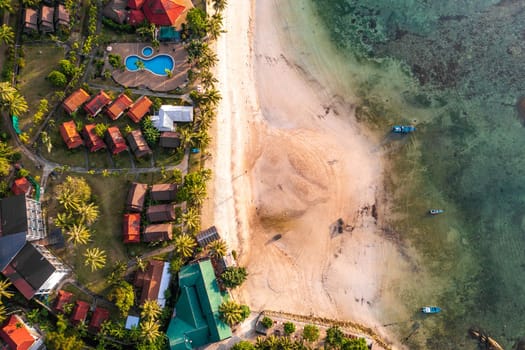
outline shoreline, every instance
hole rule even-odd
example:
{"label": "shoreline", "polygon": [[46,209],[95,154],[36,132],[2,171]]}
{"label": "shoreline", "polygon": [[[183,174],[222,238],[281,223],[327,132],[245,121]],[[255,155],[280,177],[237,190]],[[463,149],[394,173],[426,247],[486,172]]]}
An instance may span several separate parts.
{"label": "shoreline", "polygon": [[[295,60],[293,51],[302,48],[290,48],[282,30],[289,25],[277,14],[277,2],[243,2],[228,3],[224,14],[225,32],[219,39],[216,46],[219,59],[217,76],[223,99],[219,106],[215,129],[214,170],[213,197],[206,212],[213,212],[213,222],[231,249],[238,251],[240,264],[247,267],[249,274],[248,282],[233,292],[235,298],[247,304],[255,311],[269,309],[356,321],[372,328],[391,343],[395,343],[391,334],[381,326],[381,309],[385,302],[395,301],[388,289],[389,280],[398,278],[407,267],[396,245],[382,236],[380,225],[385,205],[382,191],[383,161],[374,140],[368,139],[355,121],[354,106],[332,96],[311,73]],[[340,217],[352,230],[341,235],[333,235],[333,226]],[[330,150],[335,156],[327,155],[324,150]]]}

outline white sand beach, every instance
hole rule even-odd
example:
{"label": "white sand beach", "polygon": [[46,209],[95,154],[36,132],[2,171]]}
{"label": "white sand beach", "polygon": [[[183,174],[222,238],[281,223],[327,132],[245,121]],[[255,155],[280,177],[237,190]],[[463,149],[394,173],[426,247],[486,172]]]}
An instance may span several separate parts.
{"label": "white sand beach", "polygon": [[[210,196],[214,200],[204,209],[203,224],[216,224],[220,233],[239,254],[239,263],[247,268],[249,275],[247,282],[233,293],[235,298],[249,305],[253,311],[272,310],[361,322],[393,341],[382,324],[384,320],[381,305],[392,302],[393,294],[385,289],[407,266],[393,242],[383,238],[379,225],[385,210],[382,189],[383,163],[376,139],[362,130],[353,117],[353,106],[337,98],[321,85],[307,68],[294,61],[294,48],[286,34],[287,24],[279,14],[278,0],[257,1],[230,1],[224,15],[226,32],[217,41],[219,88],[223,97],[218,113],[213,157],[210,161],[214,176]],[[337,233],[337,219],[344,220],[343,233]]]}

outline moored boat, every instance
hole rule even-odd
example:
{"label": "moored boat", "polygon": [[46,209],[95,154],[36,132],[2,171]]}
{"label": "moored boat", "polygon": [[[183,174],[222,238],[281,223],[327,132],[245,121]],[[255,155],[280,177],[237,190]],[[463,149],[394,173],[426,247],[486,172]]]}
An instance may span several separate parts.
{"label": "moored boat", "polygon": [[444,210],[440,209],[430,209],[429,212],[430,215],[436,215],[440,214],[444,212]]}
{"label": "moored boat", "polygon": [[411,125],[396,125],[392,127],[392,132],[394,133],[403,134],[407,134],[415,131],[416,129],[417,128]]}
{"label": "moored boat", "polygon": [[421,308],[421,311],[426,314],[432,314],[439,313],[441,310],[441,308],[436,306],[426,306]]}

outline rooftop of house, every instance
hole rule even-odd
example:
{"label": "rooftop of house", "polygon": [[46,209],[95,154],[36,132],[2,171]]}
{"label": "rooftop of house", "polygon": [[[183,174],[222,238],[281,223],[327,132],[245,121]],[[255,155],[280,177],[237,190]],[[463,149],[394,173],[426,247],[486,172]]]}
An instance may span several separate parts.
{"label": "rooftop of house", "polygon": [[31,185],[29,181],[25,177],[21,177],[14,180],[11,190],[16,195],[23,195],[27,194],[30,190],[31,189]]}
{"label": "rooftop of house", "polygon": [[146,96],[141,96],[140,98],[135,101],[128,111],[127,114],[135,123],[138,123],[149,111],[152,105],[152,101]]}
{"label": "rooftop of house", "polygon": [[101,90],[91,99],[91,100],[84,105],[84,109],[88,114],[92,116],[96,116],[102,109],[104,107],[111,102],[111,98],[110,97],[105,91]]}
{"label": "rooftop of house", "polygon": [[94,152],[101,149],[106,148],[106,146],[102,138],[97,135],[95,131],[96,127],[96,124],[89,124],[84,126],[83,130],[83,134],[86,141],[86,145],[92,153],[93,152]]}
{"label": "rooftop of house", "polygon": [[119,118],[133,103],[133,102],[130,97],[129,97],[123,93],[122,93],[110,104],[106,110],[106,114],[113,120],[115,120]]}
{"label": "rooftop of house", "polygon": [[184,266],[179,273],[179,286],[181,294],[175,308],[174,316],[171,320],[167,332],[169,341],[170,350],[185,350],[187,342],[190,341],[193,348],[199,347],[231,337],[231,329],[220,319],[218,310],[223,298],[217,283],[211,262],[208,259],[195,264]]}
{"label": "rooftop of house", "polygon": [[177,196],[177,184],[154,184],[151,188],[150,194],[153,201],[174,201]]}
{"label": "rooftop of house", "polygon": [[175,123],[180,122],[189,122],[193,121],[193,106],[182,106],[166,105],[162,105],[159,110],[158,114],[151,117],[154,127],[161,131],[175,131]]}
{"label": "rooftop of house", "polygon": [[116,126],[110,126],[106,131],[106,142],[107,142],[110,149],[113,154],[117,154],[126,150],[127,150],[127,146],[125,141],[118,127]]}
{"label": "rooftop of house", "polygon": [[99,307],[97,307],[93,313],[91,320],[89,324],[89,328],[94,331],[99,331],[101,326],[105,321],[109,319],[109,311],[106,309]]}
{"label": "rooftop of house", "polygon": [[81,137],[76,128],[76,123],[72,120],[70,120],[65,122],[60,125],[60,133],[69,150],[70,149],[76,148],[83,145],[83,141]]}
{"label": "rooftop of house", "polygon": [[145,271],[138,271],[134,283],[137,287],[141,289],[140,298],[139,304],[143,304],[147,300],[156,300],[158,299],[164,267],[164,262],[157,260],[151,260],[148,265]]}
{"label": "rooftop of house", "polygon": [[172,221],[176,218],[175,214],[175,210],[173,204],[160,204],[156,205],[151,205],[147,208],[146,213],[146,217],[148,221],[153,223],[156,222],[161,222]]}
{"label": "rooftop of house", "polygon": [[123,215],[123,239],[124,243],[140,243],[140,219],[141,221],[140,213],[128,213]]}
{"label": "rooftop of house", "polygon": [[16,315],[11,315],[8,322],[5,326],[1,328],[0,335],[3,340],[9,345],[9,349],[16,350],[29,350],[35,342],[35,338],[31,334],[26,325],[20,317]]}
{"label": "rooftop of house", "polygon": [[37,29],[38,18],[38,14],[37,10],[30,8],[26,8],[24,11],[24,22],[26,26],[26,27],[30,27],[34,29]]}
{"label": "rooftop of house", "polygon": [[172,223],[164,223],[162,224],[154,224],[146,226],[143,235],[143,241],[145,242],[164,241],[172,239]]}
{"label": "rooftop of house", "polygon": [[41,9],[41,15],[40,19],[42,24],[48,26],[48,25],[53,26],[53,23],[55,8],[50,6],[42,6]]}
{"label": "rooftop of house", "polygon": [[151,155],[152,151],[144,138],[141,130],[132,130],[127,136],[127,140],[129,144],[131,149],[137,158],[140,158],[147,155]]}
{"label": "rooftop of house", "polygon": [[70,319],[73,324],[77,324],[86,320],[88,312],[90,309],[90,304],[84,301],[78,300],[76,302],[72,313]]}
{"label": "rooftop of house", "polygon": [[174,0],[146,0],[142,8],[143,12],[150,23],[161,26],[173,26],[180,15],[184,12],[185,8],[183,5],[181,5]]}
{"label": "rooftop of house", "polygon": [[57,311],[64,312],[64,306],[70,302],[72,298],[73,294],[69,292],[63,290],[59,290],[57,294],[57,296],[55,300],[55,308]]}
{"label": "rooftop of house", "polygon": [[211,226],[211,227],[198,233],[196,237],[197,242],[199,246],[204,248],[205,247],[210,243],[212,242],[220,239],[220,236],[215,226]]}
{"label": "rooftop of house", "polygon": [[58,12],[57,19],[60,25],[61,24],[69,24],[70,20],[69,12],[68,12],[66,8],[63,4],[59,4],[58,7]]}
{"label": "rooftop of house", "polygon": [[147,184],[139,183],[132,183],[127,196],[126,208],[131,211],[141,212],[143,210],[146,193],[148,188]]}
{"label": "rooftop of house", "polygon": [[82,89],[79,89],[75,91],[64,100],[62,105],[66,112],[70,114],[74,112],[87,101],[89,100],[90,96],[87,92]]}
{"label": "rooftop of house", "polygon": [[159,143],[161,147],[168,148],[177,148],[181,146],[181,136],[178,132],[164,131],[166,132],[161,132]]}

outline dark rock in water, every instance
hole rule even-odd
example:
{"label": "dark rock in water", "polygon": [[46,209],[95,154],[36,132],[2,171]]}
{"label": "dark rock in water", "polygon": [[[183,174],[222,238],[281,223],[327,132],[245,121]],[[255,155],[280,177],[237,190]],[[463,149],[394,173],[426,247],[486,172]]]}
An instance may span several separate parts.
{"label": "dark rock in water", "polygon": [[515,350],[525,350],[525,339],[522,338],[517,344],[515,348]]}
{"label": "dark rock in water", "polygon": [[519,118],[523,125],[525,126],[525,96],[521,96],[518,100],[516,107],[517,107],[518,115]]}

